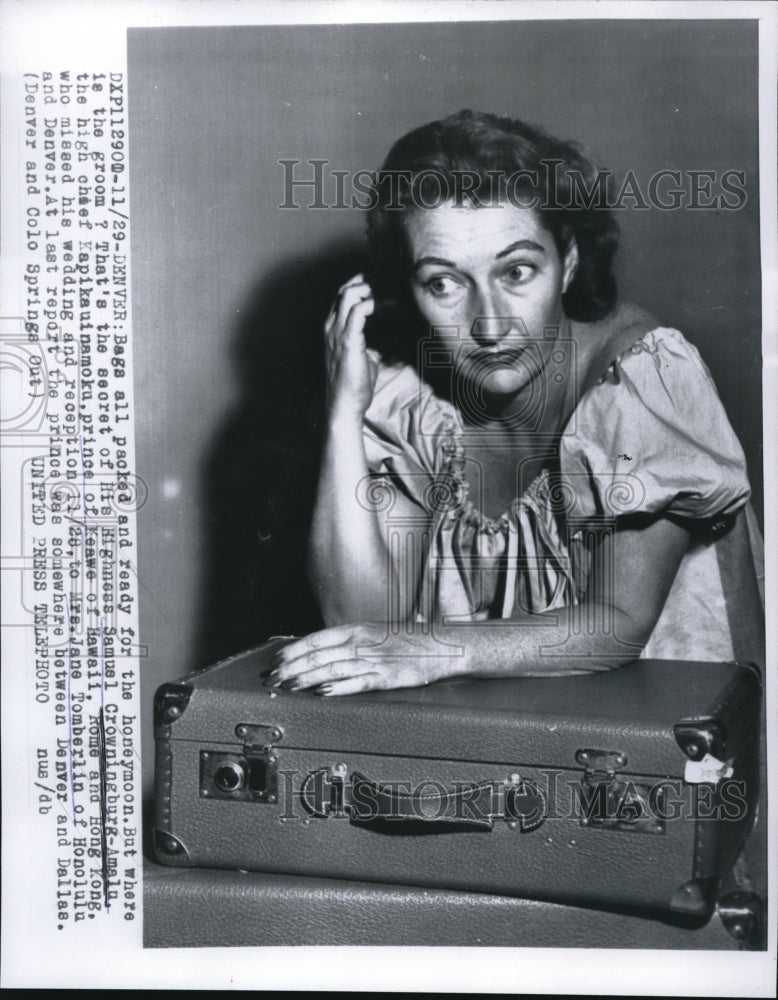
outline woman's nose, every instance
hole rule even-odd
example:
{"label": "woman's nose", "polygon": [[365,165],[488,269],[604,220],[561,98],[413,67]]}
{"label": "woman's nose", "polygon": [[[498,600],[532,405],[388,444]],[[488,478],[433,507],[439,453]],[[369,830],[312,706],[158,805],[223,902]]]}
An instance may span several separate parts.
{"label": "woman's nose", "polygon": [[520,317],[504,315],[484,314],[475,317],[471,325],[470,336],[480,346],[488,346],[499,343],[507,337],[518,337],[526,334],[525,326]]}

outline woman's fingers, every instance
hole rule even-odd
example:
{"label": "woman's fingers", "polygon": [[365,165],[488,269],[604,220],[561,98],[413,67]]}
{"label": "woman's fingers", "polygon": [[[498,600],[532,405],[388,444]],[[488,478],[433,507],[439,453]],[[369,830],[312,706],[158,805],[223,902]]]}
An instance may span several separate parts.
{"label": "woman's fingers", "polygon": [[375,302],[368,284],[362,281],[345,286],[325,325],[327,384],[327,401],[331,414],[341,412],[347,417],[361,420],[370,404],[374,389],[377,368],[368,362],[364,334],[366,319],[375,311]]}
{"label": "woman's fingers", "polygon": [[312,693],[324,696],[338,696],[359,693],[370,690],[385,688],[384,678],[374,670],[345,679],[321,683],[314,688]]}
{"label": "woman's fingers", "polygon": [[339,289],[339,293],[341,293],[346,289],[358,284],[365,283],[364,274],[360,272],[355,275],[343,284]]}
{"label": "woman's fingers", "polygon": [[311,633],[284,646],[273,656],[273,666],[277,667],[292,661],[305,654],[320,649],[342,645],[349,638],[353,635],[354,625],[342,625],[324,629]]}
{"label": "woman's fingers", "polygon": [[356,301],[372,295],[372,290],[369,284],[363,279],[358,280],[354,279],[340,288],[334,304],[339,311],[346,309]]}
{"label": "woman's fingers", "polygon": [[[310,668],[287,677],[283,680],[276,680],[272,674],[269,679],[271,686],[297,690],[317,688],[322,685],[339,686],[343,682],[350,681],[369,675],[375,675],[375,665],[365,660],[349,658],[332,661],[322,666]],[[341,656],[348,657],[350,652],[346,649],[341,651]]]}
{"label": "woman's fingers", "polygon": [[428,638],[418,637],[413,638],[387,635],[385,626],[379,623],[362,622],[331,627],[296,640],[278,651],[273,659],[273,669],[265,684],[291,689],[306,689],[322,695],[341,695],[376,689],[418,687],[455,674],[457,670],[450,657],[441,654],[440,647]]}
{"label": "woman's fingers", "polygon": [[[350,647],[344,645],[312,651],[275,668],[268,676],[268,683],[273,687],[296,680],[300,681],[305,680],[304,686],[330,679],[338,679],[344,675],[343,663],[356,663],[351,653]],[[333,664],[338,664],[338,668],[333,668]]]}
{"label": "woman's fingers", "polygon": [[[282,686],[288,688],[311,688],[322,684],[339,682],[368,674],[375,675],[370,686],[376,686],[379,672],[375,662],[357,655],[362,641],[356,626],[338,626],[313,633],[282,648],[273,659],[273,669],[265,681],[270,686]],[[346,693],[338,688],[337,693]]]}
{"label": "woman's fingers", "polygon": [[362,284],[347,289],[340,298],[338,306],[336,325],[346,331],[355,312],[359,313],[368,305],[372,305],[373,301],[372,291],[368,285]]}
{"label": "woman's fingers", "polygon": [[324,680],[329,679],[330,674],[321,674],[332,662],[349,660],[354,657],[352,630],[341,626],[313,633],[282,648],[274,657],[272,663],[273,670],[267,675],[267,684],[274,686],[291,681],[313,671],[319,671],[318,678]]}
{"label": "woman's fingers", "polygon": [[356,359],[360,364],[367,359],[363,358],[365,352],[364,332],[365,322],[368,316],[374,312],[375,306],[374,299],[365,299],[353,304],[349,310],[344,327],[338,320],[327,334],[329,362],[332,367],[332,372],[336,371],[344,356],[352,360]]}
{"label": "woman's fingers", "polygon": [[361,302],[372,299],[372,291],[369,284],[363,280],[360,275],[351,280],[339,290],[338,296],[325,322],[325,330],[328,334],[339,329],[344,330],[348,321],[352,308]]}
{"label": "woman's fingers", "polygon": [[365,319],[374,312],[375,307],[375,303],[372,297],[360,301],[352,305],[349,311],[344,331],[344,336],[347,340],[351,338],[356,334],[361,334],[364,329]]}

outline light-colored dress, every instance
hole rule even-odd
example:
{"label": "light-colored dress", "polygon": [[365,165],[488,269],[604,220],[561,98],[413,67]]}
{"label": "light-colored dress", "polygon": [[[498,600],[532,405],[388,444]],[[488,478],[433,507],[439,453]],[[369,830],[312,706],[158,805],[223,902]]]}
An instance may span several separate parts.
{"label": "light-colored dress", "polygon": [[741,656],[732,629],[759,630],[760,612],[753,557],[762,544],[748,500],[750,493],[743,451],[730,425],[708,370],[696,350],[677,330],[660,328],[648,332],[616,358],[581,398],[545,468],[497,520],[484,515],[470,496],[466,431],[457,408],[437,395],[408,365],[380,363],[373,400],[364,421],[364,438],[375,508],[392,525],[391,490],[399,489],[430,517],[426,564],[418,587],[417,618],[471,621],[543,612],[582,601],[586,591],[592,538],[601,530],[612,530],[617,517],[636,514],[672,516],[693,527],[692,540],[643,655],[648,657],[725,661]]}

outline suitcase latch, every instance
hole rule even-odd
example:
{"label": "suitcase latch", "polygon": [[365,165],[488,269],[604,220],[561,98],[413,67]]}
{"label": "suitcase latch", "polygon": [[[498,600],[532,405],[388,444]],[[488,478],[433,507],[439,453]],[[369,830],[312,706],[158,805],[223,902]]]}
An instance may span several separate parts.
{"label": "suitcase latch", "polygon": [[243,740],[242,752],[228,752],[205,750],[200,752],[200,797],[205,798],[275,804],[278,795],[277,754],[272,743],[282,740],[284,730],[272,724],[239,724],[235,730],[236,736]]}
{"label": "suitcase latch", "polygon": [[300,796],[303,806],[309,814],[317,818],[344,817],[350,802],[350,788],[347,781],[347,765],[337,764],[332,767],[322,767],[310,773],[303,782],[300,791]]}
{"label": "suitcase latch", "polygon": [[618,770],[627,765],[627,756],[624,752],[593,749],[582,749],[576,752],[576,762],[585,767],[579,793],[580,825],[587,828],[630,831],[640,833],[664,834],[663,787],[653,788],[617,774]]}

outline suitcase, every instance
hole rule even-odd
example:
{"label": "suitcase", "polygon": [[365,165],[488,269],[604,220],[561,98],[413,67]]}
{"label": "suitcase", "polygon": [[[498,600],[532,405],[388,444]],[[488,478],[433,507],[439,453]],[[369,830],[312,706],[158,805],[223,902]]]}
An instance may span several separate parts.
{"label": "suitcase", "polygon": [[160,864],[263,871],[502,894],[578,906],[594,906],[704,925],[713,912],[719,888],[753,822],[758,791],[760,676],[751,665],[641,660],[613,671],[563,678],[446,681],[423,688],[331,698],[263,687],[262,677],[281,639],[158,689],[155,702],[156,772],[154,851]]}
{"label": "suitcase", "polygon": [[496,895],[301,876],[205,869],[173,869],[146,862],[144,866],[144,905],[143,944],[148,948],[359,945],[364,946],[432,946],[596,948],[741,951],[758,949],[759,908],[751,906],[751,895],[734,892],[722,898],[713,917],[704,928],[690,928],[637,916]]}

